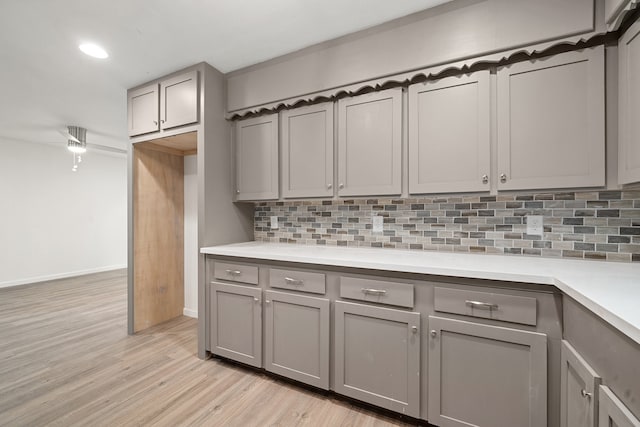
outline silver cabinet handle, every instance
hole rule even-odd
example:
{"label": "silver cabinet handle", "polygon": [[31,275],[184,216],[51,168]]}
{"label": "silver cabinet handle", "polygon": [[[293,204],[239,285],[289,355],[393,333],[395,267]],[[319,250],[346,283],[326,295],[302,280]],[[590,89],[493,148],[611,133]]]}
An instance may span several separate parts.
{"label": "silver cabinet handle", "polygon": [[225,270],[227,274],[228,274],[232,276],[237,276],[241,275],[241,271],[237,270],[231,270],[229,269]]}
{"label": "silver cabinet handle", "polygon": [[240,189],[236,190],[236,194],[240,194],[240,190],[238,190]]}
{"label": "silver cabinet handle", "polygon": [[431,337],[435,338],[437,335],[437,331],[435,330],[431,330],[430,333]]}
{"label": "silver cabinet handle", "polygon": [[503,184],[504,183],[507,181],[507,175],[505,173],[501,173],[503,174],[500,174],[500,180]]}
{"label": "silver cabinet handle", "polygon": [[165,119],[161,119],[161,123],[165,123]]}
{"label": "silver cabinet handle", "polygon": [[260,302],[259,298],[255,297],[254,298],[255,303],[256,302]]}
{"label": "silver cabinet handle", "polygon": [[483,184],[487,184],[489,181],[488,174],[487,176],[486,174],[482,176],[482,182]]}
{"label": "silver cabinet handle", "polygon": [[416,326],[412,326],[411,329],[413,333],[417,333],[418,331],[418,327]]}
{"label": "silver cabinet handle", "polygon": [[332,189],[332,184],[328,183],[330,184],[327,184],[327,189]]}
{"label": "silver cabinet handle", "polygon": [[587,390],[581,389],[581,396],[585,398],[590,399],[592,397],[592,393],[585,391]]}
{"label": "silver cabinet handle", "polygon": [[343,183],[339,183],[339,187],[340,189],[344,188],[344,184]]}
{"label": "silver cabinet handle", "polygon": [[494,310],[498,309],[499,306],[496,304],[488,303],[477,301],[466,300],[465,303],[468,306],[472,308],[484,309],[487,310]]}
{"label": "silver cabinet handle", "polygon": [[270,304],[271,302],[271,300],[265,300],[266,305],[267,304]]}
{"label": "silver cabinet handle", "polygon": [[305,281],[301,280],[288,277],[285,277],[285,281],[287,284],[294,285],[303,285]]}
{"label": "silver cabinet handle", "polygon": [[385,295],[387,291],[386,290],[382,290],[369,288],[362,288],[362,292],[365,294],[381,295]]}
{"label": "silver cabinet handle", "polygon": [[154,125],[158,125],[158,121],[157,120],[153,120]]}

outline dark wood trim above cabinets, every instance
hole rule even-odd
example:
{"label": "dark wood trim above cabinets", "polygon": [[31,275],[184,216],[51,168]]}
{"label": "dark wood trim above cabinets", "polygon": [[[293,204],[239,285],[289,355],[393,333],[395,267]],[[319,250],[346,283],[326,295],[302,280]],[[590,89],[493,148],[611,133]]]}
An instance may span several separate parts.
{"label": "dark wood trim above cabinets", "polygon": [[274,110],[281,106],[290,107],[301,101],[308,101],[323,97],[330,99],[342,92],[353,94],[366,86],[381,88],[389,81],[407,81],[427,68],[434,75],[451,68],[462,70],[480,62],[496,62],[521,52],[532,54],[559,44],[575,44],[606,32],[604,20],[604,6],[601,1],[587,0],[538,0],[534,2],[527,0],[457,0],[372,28],[318,45],[228,74],[227,112],[233,117],[266,110]]}

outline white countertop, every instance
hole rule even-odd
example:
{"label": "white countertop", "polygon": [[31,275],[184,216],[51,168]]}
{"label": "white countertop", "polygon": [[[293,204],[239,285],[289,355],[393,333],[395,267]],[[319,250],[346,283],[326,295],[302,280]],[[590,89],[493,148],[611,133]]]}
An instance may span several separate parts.
{"label": "white countertop", "polygon": [[640,264],[515,256],[434,252],[370,248],[351,248],[328,246],[312,246],[256,242],[242,243],[203,248],[199,251],[204,254],[240,257],[252,259],[292,262],[329,266],[361,268],[388,271],[482,279],[498,280],[553,285],[566,294],[576,300],[636,342],[640,344]]}

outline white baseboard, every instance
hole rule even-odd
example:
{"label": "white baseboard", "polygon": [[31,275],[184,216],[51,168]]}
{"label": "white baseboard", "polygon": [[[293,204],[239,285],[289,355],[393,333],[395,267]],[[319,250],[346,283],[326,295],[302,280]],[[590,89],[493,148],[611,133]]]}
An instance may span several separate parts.
{"label": "white baseboard", "polygon": [[185,307],[184,309],[183,307],[183,315],[189,317],[198,319],[198,314],[197,310],[192,310]]}
{"label": "white baseboard", "polygon": [[114,270],[127,268],[126,263],[121,265],[114,265],[70,272],[39,276],[23,279],[0,282],[0,288],[16,286],[27,284],[31,284],[59,279],[67,278],[89,274],[109,271]]}

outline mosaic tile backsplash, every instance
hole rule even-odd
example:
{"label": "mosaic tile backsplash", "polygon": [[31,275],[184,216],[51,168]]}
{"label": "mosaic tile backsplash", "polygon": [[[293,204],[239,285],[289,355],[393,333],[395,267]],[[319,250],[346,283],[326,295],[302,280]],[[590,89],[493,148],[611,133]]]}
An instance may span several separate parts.
{"label": "mosaic tile backsplash", "polygon": [[[491,196],[463,196],[425,197],[401,199],[385,198],[272,202],[255,203],[254,237],[257,241],[280,242],[297,244],[392,248],[437,251],[525,255],[534,256],[575,258],[627,262],[640,262],[640,190],[627,191],[608,191],[514,194]],[[543,236],[526,234],[526,215],[543,215],[544,228]],[[372,215],[383,216],[383,232],[372,232]],[[270,229],[269,216],[278,216],[279,229]]]}

